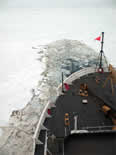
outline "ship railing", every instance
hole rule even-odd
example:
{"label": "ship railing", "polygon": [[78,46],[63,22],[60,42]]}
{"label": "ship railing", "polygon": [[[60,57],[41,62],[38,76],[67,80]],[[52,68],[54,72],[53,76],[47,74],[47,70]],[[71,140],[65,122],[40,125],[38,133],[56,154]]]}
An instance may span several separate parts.
{"label": "ship railing", "polygon": [[36,128],[33,138],[33,151],[32,155],[34,155],[35,151],[36,144],[42,144],[40,140],[39,142],[38,136],[39,137],[40,132],[42,129],[46,129],[47,130],[46,126],[45,128],[43,124],[46,118],[50,117],[51,116],[47,114],[49,113],[47,112],[50,107],[52,107],[52,104],[54,103],[48,102],[45,107],[41,115]]}
{"label": "ship railing", "polygon": [[91,133],[107,133],[105,132],[109,133],[113,132],[116,133],[116,129],[113,129],[115,127],[116,128],[116,125],[113,125],[109,126],[95,126],[87,127],[83,127],[79,129],[75,130],[71,130],[71,134],[78,134]]}
{"label": "ship railing", "polygon": [[108,133],[112,132],[116,132],[116,125],[110,125],[106,126],[96,126],[86,127],[82,127],[81,130],[84,131],[88,131],[88,133],[101,133],[110,132]]}
{"label": "ship railing", "polygon": [[[100,131],[105,131],[103,132],[108,131],[116,131],[116,125],[107,125],[107,121],[104,122],[94,121],[94,124],[94,125],[92,125],[88,124],[90,125],[84,125],[80,124],[79,129],[81,130],[83,130],[94,131],[92,132],[97,131],[99,132]],[[93,124],[93,123],[90,123],[92,124]],[[96,126],[95,124],[96,122]]]}
{"label": "ship railing", "polygon": [[80,130],[81,128],[84,129],[101,129],[105,128],[103,129],[107,128],[111,128],[116,126],[116,125],[112,124],[109,120],[100,121],[102,120],[91,120],[81,121],[81,119],[78,123],[78,126]]}
{"label": "ship railing", "polygon": [[102,121],[98,120],[87,120],[83,121],[85,120],[81,121],[81,120],[79,121],[78,119],[77,126],[78,127],[74,127],[73,131],[71,128],[71,134],[78,133],[93,133],[108,132],[116,132],[116,125],[113,124],[109,121],[111,120],[106,120]]}
{"label": "ship railing", "polygon": [[[79,71],[75,72],[69,76],[69,77],[64,80],[64,83],[71,84],[72,84],[73,81],[82,77],[82,76],[97,72],[97,71],[96,67],[89,67],[85,68]],[[60,88],[62,88],[62,84],[60,84],[58,88],[58,96],[59,94],[60,93],[62,89]],[[104,68],[104,72],[108,72],[108,68],[106,68],[108,67]]]}
{"label": "ship railing", "polygon": [[116,127],[116,125],[110,125],[108,126],[92,126],[86,127],[82,127],[82,129],[90,130],[95,129],[109,129],[107,128],[112,129],[114,127]]}

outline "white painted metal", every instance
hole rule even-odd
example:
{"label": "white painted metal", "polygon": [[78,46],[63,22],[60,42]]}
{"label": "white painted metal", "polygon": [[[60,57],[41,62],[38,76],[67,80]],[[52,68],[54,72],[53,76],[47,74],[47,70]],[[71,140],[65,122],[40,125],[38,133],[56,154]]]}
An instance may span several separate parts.
{"label": "white painted metal", "polygon": [[67,135],[67,131],[66,126],[64,129],[65,133],[65,138]]}
{"label": "white painted metal", "polygon": [[83,99],[82,102],[83,103],[88,103],[88,100],[87,99]]}
{"label": "white painted metal", "polygon": [[45,136],[45,140],[44,151],[44,155],[47,155],[47,132],[46,130]]}
{"label": "white painted metal", "polygon": [[42,145],[43,144],[40,140],[36,139],[35,142],[36,140],[36,144]]}
{"label": "white painted metal", "polygon": [[77,120],[78,116],[74,116],[74,130],[77,130]]}
{"label": "white painted metal", "polygon": [[88,133],[90,131],[86,130],[73,130],[72,129],[71,134],[75,134],[84,133]]}
{"label": "white painted metal", "polygon": [[43,130],[48,130],[42,123],[41,128]]}

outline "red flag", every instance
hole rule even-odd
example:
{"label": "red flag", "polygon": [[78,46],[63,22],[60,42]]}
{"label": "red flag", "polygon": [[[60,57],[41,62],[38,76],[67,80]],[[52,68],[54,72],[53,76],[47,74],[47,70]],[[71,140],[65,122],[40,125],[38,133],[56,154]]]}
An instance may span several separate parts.
{"label": "red flag", "polygon": [[95,39],[95,40],[100,41],[101,40],[101,36],[100,36],[96,38]]}
{"label": "red flag", "polygon": [[66,83],[64,83],[65,88],[68,92],[69,88],[69,85]]}
{"label": "red flag", "polygon": [[49,108],[48,110],[48,114],[50,115],[51,114],[51,110]]}

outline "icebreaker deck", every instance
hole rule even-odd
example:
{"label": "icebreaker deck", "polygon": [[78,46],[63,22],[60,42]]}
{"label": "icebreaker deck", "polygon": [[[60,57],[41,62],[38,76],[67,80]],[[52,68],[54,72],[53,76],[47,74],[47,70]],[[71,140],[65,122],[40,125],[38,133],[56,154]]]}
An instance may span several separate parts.
{"label": "icebreaker deck", "polygon": [[[97,72],[83,76],[80,78],[75,80],[69,85],[70,89],[62,93],[57,99],[55,103],[55,107],[52,107],[49,111],[50,118],[46,118],[43,124],[45,128],[40,132],[39,139],[43,144],[36,145],[36,150],[35,155],[44,155],[45,146],[46,140],[45,142],[46,137],[42,142],[41,134],[44,138],[43,133],[47,133],[47,154],[54,155],[59,155],[63,154],[67,155],[71,154],[72,155],[114,155],[116,152],[115,143],[116,145],[116,133],[114,129],[115,127],[115,122],[116,96],[112,94],[111,85],[109,81],[106,86],[103,88],[104,83],[107,78],[109,74],[108,72],[102,74]],[[80,88],[82,84],[86,84],[87,88],[87,92],[84,95],[80,93]],[[104,106],[108,107],[109,110],[104,111]],[[96,81],[96,78],[99,78],[99,82]],[[114,92],[116,92],[116,88],[114,86]],[[38,150],[41,151],[38,154]],[[43,151],[40,150],[43,148]]]}
{"label": "icebreaker deck", "polygon": [[[52,130],[56,137],[64,137],[69,134],[72,133],[75,128],[75,119],[77,119],[76,125],[76,129],[83,131],[87,130],[88,132],[93,131],[98,131],[100,128],[104,130],[104,128],[108,130],[112,129],[112,122],[111,118],[106,116],[102,111],[102,107],[104,104],[109,105],[115,107],[115,102],[110,103],[105,97],[105,93],[111,95],[112,95],[111,90],[107,88],[107,92],[105,90],[106,88],[102,88],[104,82],[107,75],[107,73],[105,74],[100,74],[99,77],[101,81],[98,85],[95,81],[97,74],[98,73],[95,74],[90,74],[86,79],[86,76],[82,77],[83,78],[75,80],[73,83],[70,87],[70,90],[66,92],[62,95],[57,98],[56,103],[56,107],[53,111],[55,110],[55,112],[51,119],[49,121],[47,125],[48,129]],[[83,96],[79,95],[79,92],[81,83],[86,83],[88,87],[88,96]],[[69,115],[69,125],[65,126],[64,118],[66,113],[70,114]],[[84,100],[88,101],[86,102],[88,103],[83,103]],[[96,93],[93,92],[96,91]],[[116,102],[116,97],[115,100]]]}

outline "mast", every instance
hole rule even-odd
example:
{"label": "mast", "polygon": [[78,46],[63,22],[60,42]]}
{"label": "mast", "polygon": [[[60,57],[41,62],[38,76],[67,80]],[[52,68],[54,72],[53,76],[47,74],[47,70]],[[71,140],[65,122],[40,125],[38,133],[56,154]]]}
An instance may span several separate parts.
{"label": "mast", "polygon": [[102,32],[102,37],[101,46],[100,55],[100,59],[99,68],[102,69],[102,64],[103,66],[102,62],[103,58],[102,60],[103,56],[103,50],[104,38],[104,32]]}

